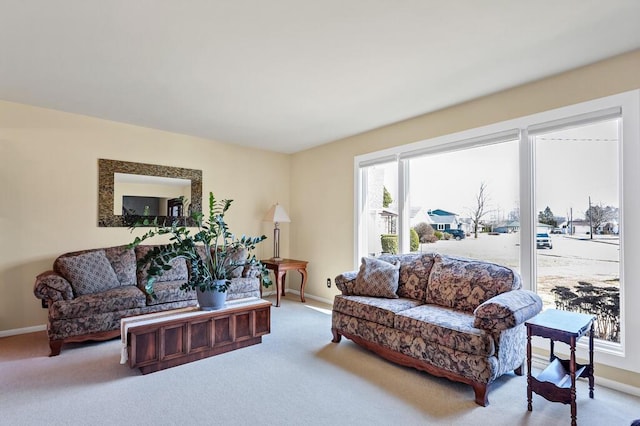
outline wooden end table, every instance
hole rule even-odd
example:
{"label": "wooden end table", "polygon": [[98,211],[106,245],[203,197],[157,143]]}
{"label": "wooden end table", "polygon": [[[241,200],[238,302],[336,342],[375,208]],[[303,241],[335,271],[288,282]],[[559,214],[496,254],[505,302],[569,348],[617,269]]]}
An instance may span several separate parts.
{"label": "wooden end table", "polygon": [[300,289],[300,294],[301,302],[305,302],[304,294],[304,290],[307,278],[307,273],[306,268],[308,261],[289,259],[275,259],[271,258],[271,259],[260,260],[266,267],[268,269],[273,271],[276,279],[276,292],[277,294],[276,307],[280,306],[281,295],[285,296],[285,284],[286,272],[290,270],[296,270],[301,273],[302,279]]}
{"label": "wooden end table", "polygon": [[[576,388],[576,378],[580,377],[589,378],[589,397],[593,398],[594,383],[593,366],[593,346],[594,324],[596,317],[592,315],[552,309],[544,311],[525,323],[527,330],[527,385],[528,411],[532,411],[532,393],[534,392],[550,401],[571,405],[571,426],[577,425]],[[536,377],[531,374],[531,336],[537,336],[550,339],[550,363],[545,370]],[[585,333],[589,333],[589,363],[584,365],[577,364],[575,355],[576,343]],[[564,342],[570,346],[570,360],[563,360],[554,355],[554,341]]]}

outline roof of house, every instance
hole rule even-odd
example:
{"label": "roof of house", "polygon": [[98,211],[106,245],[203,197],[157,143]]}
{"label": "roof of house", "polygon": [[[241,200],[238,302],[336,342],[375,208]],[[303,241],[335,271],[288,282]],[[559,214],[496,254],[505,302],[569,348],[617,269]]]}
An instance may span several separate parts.
{"label": "roof of house", "polygon": [[396,211],[386,208],[384,208],[380,210],[379,214],[382,216],[388,216],[393,217],[398,216],[398,213]]}
{"label": "roof of house", "polygon": [[440,209],[435,209],[433,210],[429,210],[428,213],[431,216],[435,215],[438,216],[457,216],[457,214]]}

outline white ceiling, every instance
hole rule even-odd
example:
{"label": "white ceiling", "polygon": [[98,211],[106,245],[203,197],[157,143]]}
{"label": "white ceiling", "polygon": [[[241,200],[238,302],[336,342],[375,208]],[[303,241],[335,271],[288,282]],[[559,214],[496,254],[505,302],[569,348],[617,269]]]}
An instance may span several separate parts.
{"label": "white ceiling", "polygon": [[593,62],[640,47],[640,0],[631,0],[253,0],[0,0],[0,99],[61,110],[237,144],[290,153],[346,137]]}

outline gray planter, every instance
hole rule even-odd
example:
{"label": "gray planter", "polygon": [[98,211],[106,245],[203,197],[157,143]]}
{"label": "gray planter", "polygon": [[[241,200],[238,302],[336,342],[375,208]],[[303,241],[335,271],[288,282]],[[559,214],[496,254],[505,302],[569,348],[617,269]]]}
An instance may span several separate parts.
{"label": "gray planter", "polygon": [[203,292],[199,289],[196,289],[198,303],[201,310],[215,310],[223,308],[225,306],[227,295],[226,291],[222,292],[215,290],[207,291]]}

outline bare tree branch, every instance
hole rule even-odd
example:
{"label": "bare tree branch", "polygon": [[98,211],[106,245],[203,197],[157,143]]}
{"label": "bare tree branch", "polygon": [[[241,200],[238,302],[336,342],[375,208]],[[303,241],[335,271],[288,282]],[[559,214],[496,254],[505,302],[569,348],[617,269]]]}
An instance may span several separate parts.
{"label": "bare tree branch", "polygon": [[481,182],[479,190],[475,197],[475,206],[470,212],[474,230],[474,238],[478,238],[478,228],[480,227],[480,223],[483,217],[488,213],[487,208],[488,202],[489,200],[487,190],[487,185],[483,182]]}

